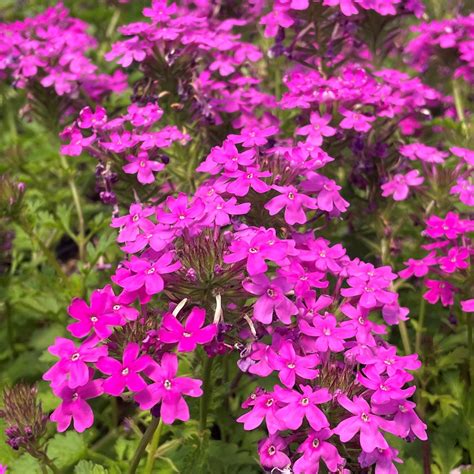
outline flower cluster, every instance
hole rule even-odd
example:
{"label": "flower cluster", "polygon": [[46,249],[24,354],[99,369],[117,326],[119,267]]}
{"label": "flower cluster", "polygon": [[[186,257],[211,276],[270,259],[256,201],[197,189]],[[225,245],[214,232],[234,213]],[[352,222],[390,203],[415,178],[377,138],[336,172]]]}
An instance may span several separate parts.
{"label": "flower cluster", "polygon": [[11,80],[16,87],[27,90],[29,97],[29,107],[38,114],[45,116],[44,106],[50,113],[53,103],[57,103],[59,118],[65,113],[71,113],[70,106],[75,105],[74,113],[88,101],[100,102],[106,94],[123,91],[126,86],[126,77],[120,70],[112,76],[97,72],[97,68],[86,55],[86,52],[97,45],[96,40],[86,32],[88,25],[79,19],[70,17],[67,9],[61,3],[32,18],[28,18],[22,22],[0,23],[0,37],[2,45],[0,52],[0,78]]}
{"label": "flower cluster", "polygon": [[419,34],[409,42],[405,48],[409,64],[418,71],[425,72],[430,68],[434,68],[437,74],[448,74],[455,78],[460,77],[472,85],[474,81],[474,14],[465,17],[459,16],[455,18],[422,23],[412,27],[412,31]]}

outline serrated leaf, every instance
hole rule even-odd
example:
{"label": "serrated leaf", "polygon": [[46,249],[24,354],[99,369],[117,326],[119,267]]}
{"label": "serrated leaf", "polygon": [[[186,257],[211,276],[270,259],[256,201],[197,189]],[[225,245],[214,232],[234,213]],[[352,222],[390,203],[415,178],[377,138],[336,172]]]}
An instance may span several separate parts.
{"label": "serrated leaf", "polygon": [[70,431],[63,434],[57,434],[48,442],[47,453],[48,455],[59,468],[70,466],[78,462],[86,453],[86,445],[83,437],[77,433],[72,431]]}
{"label": "serrated leaf", "polygon": [[94,463],[90,461],[82,460],[74,467],[74,474],[107,474],[110,472],[106,468],[100,465]]}

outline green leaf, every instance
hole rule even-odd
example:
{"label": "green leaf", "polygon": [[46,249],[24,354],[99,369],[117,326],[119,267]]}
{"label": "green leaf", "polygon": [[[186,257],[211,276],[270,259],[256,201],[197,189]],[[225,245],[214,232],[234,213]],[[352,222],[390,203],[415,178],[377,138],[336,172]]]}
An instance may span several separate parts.
{"label": "green leaf", "polygon": [[100,465],[94,463],[90,461],[82,460],[74,467],[74,474],[108,474],[109,472],[107,469]]}
{"label": "green leaf", "polygon": [[75,432],[70,431],[65,434],[57,434],[48,442],[47,454],[54,462],[60,468],[73,465],[86,455],[86,447],[84,437]]}
{"label": "green leaf", "polygon": [[41,474],[42,472],[41,466],[37,460],[28,454],[26,453],[22,455],[12,463],[8,464],[8,474]]}

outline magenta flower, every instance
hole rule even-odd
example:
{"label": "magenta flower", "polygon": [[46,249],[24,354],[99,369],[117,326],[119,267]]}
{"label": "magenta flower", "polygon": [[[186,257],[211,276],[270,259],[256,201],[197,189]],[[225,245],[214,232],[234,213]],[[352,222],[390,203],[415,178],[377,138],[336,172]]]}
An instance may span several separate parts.
{"label": "magenta flower", "polygon": [[449,239],[456,239],[459,235],[464,233],[468,228],[466,222],[460,219],[458,214],[449,211],[444,219],[434,215],[430,216],[426,222],[427,226],[425,234],[432,238],[438,238],[445,237]]}
{"label": "magenta flower", "polygon": [[80,128],[85,129],[89,129],[91,128],[96,129],[100,129],[107,121],[107,116],[106,111],[103,107],[97,106],[95,112],[92,111],[90,107],[85,107],[80,111],[79,116],[77,120],[77,124]]}
{"label": "magenta flower", "polygon": [[157,218],[159,223],[166,224],[179,228],[184,228],[189,226],[194,222],[203,216],[205,209],[205,203],[200,199],[198,198],[188,203],[188,196],[181,192],[177,197],[169,196],[166,201],[166,205],[170,212],[168,213],[159,208],[157,210]]}
{"label": "magenta flower", "polygon": [[294,346],[291,342],[285,341],[280,345],[276,351],[270,350],[268,353],[268,363],[271,368],[279,372],[279,380],[287,387],[292,389],[295,384],[296,376],[304,378],[308,380],[312,380],[318,376],[319,372],[315,367],[319,364],[319,357],[315,354],[311,354],[300,356],[296,354]]}
{"label": "magenta flower", "polygon": [[336,129],[328,125],[331,120],[331,116],[327,114],[322,117],[316,112],[312,112],[310,116],[310,124],[296,129],[296,133],[299,135],[306,135],[308,142],[315,146],[321,146],[323,142],[323,137],[329,137],[335,135]]}
{"label": "magenta flower", "polygon": [[275,387],[275,394],[280,402],[287,405],[277,411],[276,416],[288,429],[295,430],[301,426],[305,417],[311,427],[316,431],[330,426],[325,414],[315,405],[325,403],[331,400],[332,396],[326,388],[315,389],[308,385],[300,385],[299,387],[302,393],[295,390],[281,389],[279,386]]}
{"label": "magenta flower", "polygon": [[142,184],[149,184],[155,181],[155,177],[153,172],[157,172],[164,169],[165,165],[156,161],[150,160],[147,152],[141,151],[138,156],[128,155],[126,158],[129,164],[123,166],[123,171],[128,174],[137,174],[137,180]]}
{"label": "magenta flower", "polygon": [[437,148],[433,147],[420,143],[414,143],[412,144],[405,145],[399,148],[400,154],[401,154],[411,160],[415,160],[418,159],[425,162],[430,163],[440,164],[444,162],[445,158],[450,155],[446,152],[440,152]]}
{"label": "magenta flower", "polygon": [[291,461],[284,451],[286,450],[288,443],[285,439],[275,434],[274,434],[260,441],[258,447],[258,451],[261,463],[263,467],[283,469],[291,464]]}
{"label": "magenta flower", "polygon": [[372,278],[368,281],[362,278],[356,277],[349,277],[346,282],[350,285],[350,288],[341,288],[341,295],[345,297],[360,297],[359,303],[362,307],[370,309],[380,305],[389,304],[393,303],[396,297],[396,294],[385,289],[388,285],[387,281],[381,278]]}
{"label": "magenta flower", "polygon": [[92,294],[90,300],[90,308],[84,300],[77,298],[73,299],[72,303],[68,308],[68,312],[70,316],[78,321],[67,326],[68,331],[74,336],[80,338],[87,336],[92,329],[100,339],[106,339],[112,332],[112,327],[123,324],[121,316],[110,312],[110,298],[106,291],[100,290],[95,290]]}
{"label": "magenta flower", "polygon": [[268,142],[267,137],[278,133],[278,127],[274,126],[264,127],[266,128],[252,127],[244,127],[239,135],[231,134],[227,137],[235,144],[241,143],[244,147],[248,148],[265,145]]}
{"label": "magenta flower", "polygon": [[232,173],[227,173],[225,176],[236,179],[227,185],[227,192],[239,196],[244,196],[248,194],[250,188],[260,194],[268,191],[272,188],[260,178],[270,177],[271,173],[268,171],[261,171],[257,168],[248,166],[246,171],[239,170]]}
{"label": "magenta flower", "polygon": [[164,281],[161,275],[174,272],[181,267],[180,261],[172,262],[175,256],[173,252],[166,252],[160,256],[157,260],[153,262],[133,256],[127,265],[133,274],[126,277],[117,283],[126,290],[131,292],[136,291],[144,287],[147,294],[152,295],[159,293],[164,289]]}
{"label": "magenta flower", "polygon": [[127,131],[126,131],[121,134],[117,132],[111,133],[109,138],[110,142],[101,141],[101,146],[105,149],[112,152],[117,153],[121,153],[130,148],[134,147],[137,142],[137,138]]}
{"label": "magenta flower", "polygon": [[424,283],[429,290],[423,294],[423,298],[431,304],[436,304],[440,299],[443,306],[451,306],[454,302],[454,297],[455,287],[450,283],[446,281],[443,281],[427,279]]}
{"label": "magenta flower", "polygon": [[115,396],[119,395],[124,391],[126,386],[131,392],[138,392],[146,387],[146,383],[138,373],[141,372],[153,362],[150,356],[146,355],[138,356],[141,347],[135,343],[128,343],[124,350],[123,355],[122,363],[111,357],[102,357],[96,364],[97,368],[105,374],[110,375],[103,383],[103,388],[105,393]]}
{"label": "magenta flower", "polygon": [[393,448],[389,447],[386,449],[376,449],[370,453],[364,452],[361,453],[358,459],[359,463],[362,468],[367,468],[375,464],[375,470],[374,472],[378,473],[397,474],[398,471],[392,462],[402,463],[403,461],[397,457],[398,451]]}
{"label": "magenta flower", "polygon": [[55,387],[67,384],[72,389],[85,385],[89,380],[89,368],[86,363],[89,362],[96,362],[102,357],[106,356],[108,351],[106,346],[96,347],[97,339],[93,338],[86,341],[78,347],[69,339],[58,337],[53,345],[47,349],[50,353],[61,359],[49,369],[43,376],[43,380],[51,381],[51,386]]}
{"label": "magenta flower", "polygon": [[184,325],[171,313],[165,313],[159,332],[159,338],[161,342],[174,344],[178,342],[177,350],[180,352],[190,352],[194,350],[198,344],[206,344],[212,341],[216,335],[217,331],[217,324],[212,324],[202,327],[205,321],[205,317],[206,313],[205,309],[194,307],[189,314]]}
{"label": "magenta flower", "polygon": [[55,395],[62,399],[61,403],[53,412],[50,417],[51,421],[56,422],[58,431],[61,432],[66,431],[72,420],[76,431],[81,432],[92,426],[94,418],[92,410],[85,400],[97,397],[103,394],[102,384],[103,380],[90,380],[87,384],[73,389],[65,385],[57,387],[53,387],[53,391]]}
{"label": "magenta flower", "polygon": [[324,428],[318,431],[314,431],[310,430],[308,436],[304,442],[298,447],[297,452],[304,454],[293,464],[293,470],[295,474],[304,474],[318,471],[320,459],[322,459],[330,472],[336,472],[339,466],[344,465],[344,460],[339,454],[336,447],[326,441],[332,436],[332,432],[328,428]]}
{"label": "magenta flower", "polygon": [[303,182],[301,186],[303,190],[318,193],[316,199],[318,208],[324,211],[332,213],[333,212],[345,212],[350,204],[343,199],[339,192],[341,188],[332,180],[316,173],[308,173],[309,180]]}
{"label": "magenta flower", "polygon": [[63,155],[72,156],[78,156],[83,152],[83,148],[87,147],[93,143],[96,139],[96,135],[94,134],[89,137],[83,137],[81,131],[75,128],[69,127],[64,130],[60,136],[65,140],[69,140],[68,144],[61,145],[61,149],[60,150]]}
{"label": "magenta flower", "polygon": [[289,300],[285,295],[291,290],[291,286],[284,277],[278,277],[270,281],[265,274],[258,274],[249,279],[245,280],[242,284],[246,291],[259,297],[255,303],[253,315],[256,320],[266,324],[271,324],[273,317],[273,312],[285,324],[291,324],[291,316],[297,314],[298,310],[294,303]]}
{"label": "magenta flower", "polygon": [[280,429],[284,429],[276,414],[277,410],[279,407],[277,397],[272,393],[262,393],[262,394],[254,396],[250,405],[245,404],[244,408],[251,406],[252,410],[239,417],[236,421],[244,424],[244,429],[248,431],[253,430],[259,426],[260,426],[264,419],[269,433],[273,434]]}
{"label": "magenta flower", "polygon": [[182,395],[187,395],[193,397],[199,397],[203,394],[201,388],[202,381],[186,377],[176,377],[178,369],[178,360],[176,354],[165,353],[162,358],[160,364],[154,363],[148,366],[145,371],[146,375],[154,381],[143,390],[135,395],[135,399],[139,404],[141,409],[149,409],[161,402],[160,413],[161,418],[165,424],[171,424],[177,419],[183,421],[188,421],[190,417],[189,409]]}
{"label": "magenta flower", "polygon": [[396,174],[391,180],[386,183],[382,185],[382,196],[386,197],[392,195],[395,201],[401,201],[405,200],[408,196],[410,186],[411,187],[418,186],[424,182],[424,178],[420,176],[418,170],[413,170],[404,175],[400,174]]}
{"label": "magenta flower", "polygon": [[302,319],[299,322],[299,327],[302,333],[313,338],[314,338],[314,347],[317,351],[324,352],[330,350],[333,352],[340,352],[344,350],[344,344],[345,340],[353,336],[354,332],[349,326],[338,326],[336,318],[332,315],[328,313],[323,317],[315,315],[312,321],[312,326],[306,320]]}
{"label": "magenta flower", "polygon": [[330,248],[328,241],[322,238],[310,240],[308,244],[309,250],[303,251],[300,256],[301,260],[305,261],[314,262],[316,269],[325,272],[329,270],[334,273],[339,273],[341,270],[340,260],[347,252],[341,244],[336,244]]}
{"label": "magenta flower", "polygon": [[270,260],[276,262],[283,260],[287,254],[287,243],[276,239],[275,230],[271,229],[267,231],[260,231],[253,236],[248,242],[244,239],[235,239],[229,247],[230,253],[224,256],[224,263],[235,263],[245,259],[247,263],[246,266],[248,273],[252,276],[260,273],[264,273],[268,268],[265,260]]}
{"label": "magenta flower", "polygon": [[359,432],[360,434],[360,443],[361,447],[364,452],[370,453],[375,449],[384,449],[388,448],[388,444],[379,430],[381,429],[393,432],[393,424],[381,417],[371,413],[369,404],[360,396],[355,396],[352,402],[346,395],[339,395],[337,400],[340,405],[354,415],[340,422],[333,431],[340,437],[341,442],[345,443],[349,441]]}
{"label": "magenta flower", "polygon": [[358,132],[368,132],[371,127],[371,123],[375,121],[375,117],[373,117],[361,114],[361,113],[348,110],[341,108],[340,112],[344,117],[344,118],[339,125],[342,129],[353,129]]}
{"label": "magenta flower", "polygon": [[207,213],[211,216],[216,225],[221,226],[229,225],[231,221],[230,216],[247,214],[250,209],[250,203],[237,204],[237,199],[233,197],[226,201],[218,195],[214,200],[207,203],[206,208]]}
{"label": "magenta flower", "polygon": [[469,299],[467,300],[461,301],[461,303],[462,311],[467,312],[474,312],[474,299]]}
{"label": "magenta flower", "polygon": [[468,268],[469,264],[470,252],[468,248],[462,247],[454,247],[449,249],[446,256],[439,258],[438,262],[440,265],[441,270],[447,273],[453,273],[459,270],[463,270]]}
{"label": "magenta flower", "polygon": [[135,240],[139,234],[140,230],[147,231],[150,227],[151,222],[148,218],[154,214],[154,209],[151,207],[144,207],[140,204],[131,204],[128,215],[113,218],[112,220],[111,227],[120,228],[120,230],[117,242],[121,243]]}
{"label": "magenta flower", "polygon": [[294,186],[280,186],[274,185],[271,187],[281,193],[280,195],[273,198],[264,205],[265,209],[267,209],[272,216],[276,214],[285,208],[284,217],[286,222],[291,225],[297,224],[304,224],[307,220],[304,208],[313,209],[317,209],[316,199],[310,197],[300,193],[297,190]]}
{"label": "magenta flower", "polygon": [[436,257],[436,253],[433,252],[418,260],[417,259],[409,258],[407,262],[403,262],[407,267],[407,268],[399,272],[400,277],[405,279],[409,278],[413,275],[418,278],[425,276],[430,271],[430,267],[437,264],[438,260]]}

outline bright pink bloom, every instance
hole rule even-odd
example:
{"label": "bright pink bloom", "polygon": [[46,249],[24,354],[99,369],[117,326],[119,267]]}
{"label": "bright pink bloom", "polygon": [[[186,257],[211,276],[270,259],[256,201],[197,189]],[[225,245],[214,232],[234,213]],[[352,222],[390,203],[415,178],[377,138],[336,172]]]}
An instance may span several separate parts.
{"label": "bright pink bloom", "polygon": [[469,264],[470,252],[468,248],[462,247],[454,247],[450,249],[445,257],[440,257],[438,262],[440,265],[441,270],[447,273],[453,273],[459,270],[463,270],[468,268]]}
{"label": "bright pink bloom", "polygon": [[341,187],[336,184],[335,181],[319,174],[315,173],[308,173],[308,180],[303,182],[301,186],[303,190],[311,192],[318,193],[316,198],[318,208],[322,210],[330,213],[334,212],[337,213],[346,211],[349,203],[343,199],[339,192]]}
{"label": "bright pink bloom", "polygon": [[314,389],[308,385],[300,385],[299,387],[302,393],[295,390],[281,389],[279,386],[275,387],[275,394],[280,402],[285,404],[284,408],[279,409],[276,415],[288,429],[295,430],[301,426],[305,417],[311,427],[316,431],[329,426],[329,422],[324,414],[316,405],[325,403],[331,400],[332,396],[326,388]]}
{"label": "bright pink bloom", "polygon": [[340,122],[339,126],[343,129],[353,129],[359,132],[368,132],[371,127],[371,123],[375,121],[375,117],[364,115],[358,112],[348,110],[341,108],[340,112],[345,118]]}
{"label": "bright pink bloom", "polygon": [[431,280],[429,279],[425,281],[426,287],[430,290],[423,294],[423,298],[431,304],[436,304],[440,299],[443,306],[451,306],[454,302],[454,297],[455,287],[447,281]]}
{"label": "bright pink bloom", "polygon": [[296,129],[296,133],[299,135],[308,135],[307,141],[315,146],[321,146],[323,142],[323,137],[329,137],[335,135],[336,129],[328,125],[331,120],[331,116],[327,114],[322,117],[316,112],[312,112],[310,116],[310,124]]}
{"label": "bright pink bloom", "polygon": [[115,396],[119,395],[124,391],[126,386],[131,392],[138,392],[146,387],[146,383],[138,373],[141,372],[153,362],[150,356],[146,355],[139,356],[140,346],[135,343],[128,343],[124,350],[122,362],[110,357],[102,357],[96,364],[97,368],[105,374],[110,375],[103,383],[103,388],[105,393]]}
{"label": "bright pink bloom", "polygon": [[388,444],[382,435],[379,430],[381,428],[385,430],[389,429],[393,431],[393,427],[390,422],[372,413],[369,405],[361,396],[355,396],[352,402],[346,395],[339,395],[337,401],[341,406],[354,415],[340,422],[333,431],[340,437],[341,442],[345,443],[349,441],[360,431],[360,444],[363,451],[369,453],[376,449],[384,449],[388,448]]}
{"label": "bright pink bloom", "polygon": [[274,185],[271,187],[282,194],[273,198],[268,202],[264,206],[272,216],[276,214],[285,208],[284,216],[285,220],[289,225],[300,224],[304,224],[307,220],[304,208],[313,209],[317,209],[316,199],[310,197],[300,193],[298,191],[294,186],[280,186]]}
{"label": "bright pink bloom", "polygon": [[458,235],[462,234],[468,230],[468,227],[464,221],[460,219],[458,214],[449,211],[444,219],[433,215],[426,221],[427,227],[424,233],[430,237],[435,238],[445,237],[449,239],[455,239]]}
{"label": "bright pink bloom", "polygon": [[430,163],[436,163],[441,164],[449,154],[445,152],[442,152],[435,148],[421,143],[415,143],[411,144],[402,146],[399,150],[402,155],[412,160],[418,159],[425,162]]}
{"label": "bright pink bloom", "polygon": [[128,155],[126,158],[129,164],[123,166],[122,168],[125,173],[130,174],[137,174],[137,180],[142,184],[149,184],[155,181],[155,177],[153,172],[157,172],[164,169],[165,165],[156,161],[150,160],[146,151],[142,151],[136,156],[132,155]]}
{"label": "bright pink bloom", "polygon": [[194,222],[203,216],[205,209],[205,203],[199,198],[195,199],[188,203],[188,196],[181,192],[177,197],[169,196],[166,201],[166,205],[170,212],[168,213],[162,210],[161,208],[157,209],[157,219],[159,223],[166,224],[174,227],[181,228],[189,227]]}
{"label": "bright pink bloom", "polygon": [[430,270],[430,266],[437,264],[438,260],[435,253],[433,252],[426,256],[421,259],[417,260],[418,259],[409,258],[407,262],[403,262],[407,267],[407,268],[399,272],[400,277],[406,279],[413,275],[418,278],[425,276]]}
{"label": "bright pink bloom", "polygon": [[120,228],[120,230],[117,242],[121,243],[135,240],[139,234],[140,230],[147,231],[152,223],[148,218],[154,214],[154,208],[150,207],[144,207],[140,204],[131,204],[128,215],[113,218],[112,220],[111,227]]}
{"label": "bright pink bloom", "polygon": [[249,406],[253,407],[251,411],[240,416],[236,421],[244,424],[244,429],[248,431],[253,430],[259,426],[260,426],[265,418],[267,428],[269,433],[273,435],[277,431],[284,428],[276,415],[277,410],[279,406],[278,401],[274,393],[263,393],[259,395],[252,396],[252,401],[248,404],[244,404],[243,407],[246,408]]}
{"label": "bright pink bloom", "polygon": [[206,344],[212,341],[216,335],[217,329],[216,324],[212,324],[202,327],[205,321],[205,317],[206,313],[205,309],[194,307],[189,314],[184,325],[171,313],[165,313],[159,332],[159,337],[160,341],[171,344],[178,343],[177,350],[180,352],[190,352],[194,350],[198,344]]}
{"label": "bright pink bloom", "polygon": [[387,281],[381,278],[372,278],[368,281],[362,278],[356,277],[349,277],[346,282],[352,287],[350,288],[341,288],[341,295],[345,297],[355,297],[360,296],[359,303],[363,308],[373,308],[379,305],[389,304],[393,303],[396,298],[396,294],[385,289],[388,285]]}
{"label": "bright pink bloom", "polygon": [[271,324],[273,317],[273,312],[284,324],[291,324],[291,316],[298,313],[297,307],[285,295],[292,287],[285,278],[278,277],[270,281],[266,275],[262,273],[253,276],[252,279],[248,279],[243,282],[243,286],[249,293],[260,296],[254,304],[254,310],[253,315],[255,319],[265,324]]}
{"label": "bright pink bloom", "polygon": [[461,302],[462,311],[472,313],[470,312],[474,312],[474,299],[470,299],[462,301]]}
{"label": "bright pink bloom", "polygon": [[110,298],[107,292],[102,290],[95,290],[92,294],[90,300],[90,308],[84,300],[77,298],[73,299],[72,303],[68,308],[68,312],[70,316],[78,321],[67,326],[67,328],[74,337],[81,338],[87,336],[92,329],[100,339],[106,339],[112,332],[112,327],[123,324],[122,319],[119,314],[115,314],[110,311]]}
{"label": "bright pink bloom", "polygon": [[258,449],[261,464],[265,467],[283,469],[291,464],[291,461],[284,451],[287,447],[288,442],[281,437],[275,434],[274,434],[259,442]]}
{"label": "bright pink bloom", "polygon": [[268,171],[261,171],[257,168],[253,167],[249,167],[244,171],[239,170],[232,173],[227,173],[225,176],[236,179],[227,185],[227,192],[236,196],[244,196],[248,194],[250,188],[260,194],[268,191],[272,188],[260,178],[270,177],[271,173]]}
{"label": "bright pink bloom", "polygon": [[106,111],[103,107],[97,106],[95,112],[92,111],[90,107],[85,107],[80,111],[79,116],[77,120],[77,124],[80,128],[85,129],[89,129],[91,128],[96,129],[100,129],[107,121],[107,116]]}
{"label": "bright pink bloom", "polygon": [[231,134],[227,138],[235,144],[241,143],[243,147],[249,148],[257,146],[263,146],[268,142],[267,137],[278,133],[278,127],[274,126],[264,127],[266,128],[253,127],[249,127],[251,128],[244,127],[241,131],[240,135]]}
{"label": "bright pink bloom", "polygon": [[160,364],[154,363],[145,370],[146,375],[155,382],[148,386],[142,391],[135,395],[135,399],[139,404],[141,409],[149,409],[161,402],[160,415],[165,424],[172,424],[176,419],[184,421],[188,421],[190,417],[189,409],[182,395],[187,395],[193,397],[200,397],[202,393],[201,387],[202,381],[186,377],[176,377],[178,369],[178,360],[176,354],[166,353],[163,356]]}
{"label": "bright pink bloom", "polygon": [[206,211],[212,218],[216,225],[221,226],[225,226],[231,224],[230,216],[247,214],[250,209],[250,203],[237,204],[237,199],[233,197],[226,201],[218,195],[216,198],[206,204]]}
{"label": "bright pink bloom", "polygon": [[404,175],[400,174],[396,174],[391,180],[386,183],[382,185],[382,196],[386,197],[392,195],[395,201],[401,201],[405,200],[408,196],[410,186],[411,187],[418,186],[424,182],[424,178],[420,176],[418,170],[413,170]]}
{"label": "bright pink bloom", "polygon": [[134,273],[118,282],[116,282],[126,290],[131,292],[136,291],[144,287],[147,294],[152,295],[159,293],[164,289],[164,281],[161,275],[174,272],[182,266],[179,261],[172,263],[175,255],[171,252],[166,252],[153,262],[133,256],[127,264],[128,268]]}
{"label": "bright pink bloom", "polygon": [[93,338],[86,341],[78,347],[69,339],[58,337],[53,345],[47,349],[50,353],[61,359],[51,367],[43,376],[43,380],[51,381],[51,386],[54,387],[66,384],[73,389],[86,384],[89,380],[89,368],[86,363],[89,362],[96,362],[102,357],[107,356],[107,346],[96,347],[97,339]]}
{"label": "bright pink bloom", "polygon": [[50,417],[51,421],[56,422],[58,431],[61,432],[66,431],[72,420],[76,431],[81,432],[92,426],[94,418],[92,410],[85,400],[97,397],[103,394],[102,384],[103,380],[92,380],[80,387],[73,389],[65,385],[58,387],[53,387],[53,391],[55,395],[62,399],[61,403],[53,412]]}

